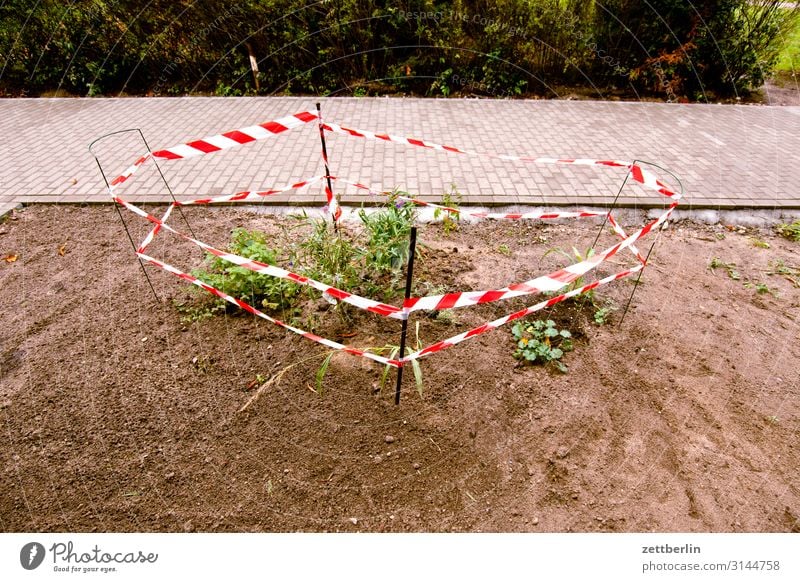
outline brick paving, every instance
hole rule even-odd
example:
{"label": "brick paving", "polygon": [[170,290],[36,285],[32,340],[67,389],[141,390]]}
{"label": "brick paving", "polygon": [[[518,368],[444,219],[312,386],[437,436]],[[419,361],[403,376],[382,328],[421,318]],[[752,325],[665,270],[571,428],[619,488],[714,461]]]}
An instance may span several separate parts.
{"label": "brick paving", "polygon": [[[722,209],[741,208],[800,209],[800,107],[745,106],[573,101],[386,98],[335,98],[322,100],[323,118],[350,127],[415,137],[472,150],[538,156],[647,160],[668,168],[683,179],[687,207]],[[190,98],[14,99],[0,100],[0,127],[7,143],[0,157],[0,209],[18,203],[73,203],[109,201],[100,173],[86,146],[93,140],[111,131],[139,127],[153,150],[313,108],[314,98]],[[529,164],[471,157],[327,134],[332,173],[382,189],[399,188],[435,201],[454,184],[467,205],[600,205],[610,203],[622,180],[620,171]],[[184,199],[278,186],[323,173],[318,132],[312,124],[272,139],[192,159],[160,163],[175,196]],[[116,176],[146,149],[136,134],[126,132],[102,141],[96,149],[109,176]],[[170,196],[151,163],[120,190],[123,197],[140,202],[164,202]],[[664,201],[632,186],[624,188],[620,203],[634,207],[661,206]],[[323,203],[320,186],[276,198],[270,202]],[[370,197],[336,186],[344,202],[359,203]]]}

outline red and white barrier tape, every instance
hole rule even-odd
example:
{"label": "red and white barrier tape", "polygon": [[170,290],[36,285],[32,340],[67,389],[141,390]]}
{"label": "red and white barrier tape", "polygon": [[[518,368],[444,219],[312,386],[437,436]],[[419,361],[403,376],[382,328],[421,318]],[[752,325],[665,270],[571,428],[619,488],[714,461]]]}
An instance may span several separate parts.
{"label": "red and white barrier tape", "polygon": [[116,202],[149,221],[155,225],[137,249],[137,253],[144,253],[160,230],[164,229],[196,245],[205,251],[229,262],[248,269],[258,273],[286,280],[313,288],[328,296],[352,305],[361,309],[387,317],[398,319],[403,319],[407,316],[401,308],[376,301],[356,295],[296,273],[271,265],[257,261],[218,249],[177,230],[172,227],[165,222],[175,204],[170,205],[169,209],[161,219],[151,215],[142,209],[120,198],[114,198]]}
{"label": "red and white barrier tape", "polygon": [[181,278],[232,304],[237,306],[252,314],[271,322],[279,326],[332,349],[367,358],[384,365],[399,367],[403,364],[398,360],[386,358],[368,351],[355,348],[324,338],[285,323],[266,314],[242,300],[233,297],[223,292],[193,276],[178,269],[173,266],[158,260],[142,252],[137,251],[137,256],[149,263]]}
{"label": "red and white barrier tape", "polygon": [[402,358],[400,363],[404,364],[427,355],[441,351],[465,340],[482,334],[495,329],[512,321],[519,319],[560,302],[616,280],[626,277],[639,272],[645,267],[642,263],[629,269],[593,282],[571,291],[541,302],[522,310],[500,318],[447,339],[438,342]]}
{"label": "red and white barrier tape", "polygon": [[153,157],[170,160],[187,158],[219,151],[277,135],[291,129],[297,128],[317,119],[316,113],[312,111],[306,111],[260,124],[246,127],[167,148],[153,152]]}
{"label": "red and white barrier tape", "polygon": [[[633,243],[667,220],[677,205],[681,194],[670,191],[653,173],[636,164],[608,160],[548,158],[480,153],[416,139],[347,128],[323,121],[311,110],[273,121],[178,145],[143,156],[110,183],[109,192],[115,201],[155,224],[136,252],[141,259],[192,283],[221,298],[279,326],[331,348],[371,359],[385,365],[401,367],[408,362],[436,352],[582,293],[641,271],[646,262]],[[175,206],[201,205],[249,201],[282,192],[303,188],[327,178],[337,180],[334,176],[317,176],[282,188],[260,191],[250,191],[171,204],[160,220],[114,194],[114,188],[127,180],[150,158],[181,159],[218,151],[269,137],[318,119],[321,134],[325,130],[352,136],[397,143],[453,153],[486,157],[509,161],[627,168],[631,179],[673,200],[662,215],[628,236],[609,212],[586,211],[560,212],[499,213],[457,209],[398,195],[398,200],[438,209],[455,214],[465,214],[481,219],[546,219],[606,216],[614,231],[622,240],[615,245],[584,260],[544,276],[496,290],[451,293],[442,295],[410,298],[399,308],[358,296],[292,272],[217,249],[174,229],[166,223]],[[259,273],[288,280],[317,289],[326,295],[382,316],[403,319],[416,310],[440,310],[486,303],[542,292],[554,292],[573,282],[626,248],[638,258],[639,265],[593,282],[439,342],[396,360],[340,344],[286,324],[176,268],[144,253],[162,228],[195,244],[206,251],[227,261]],[[325,192],[329,210],[338,221],[342,210],[327,183]],[[338,179],[344,183],[375,193],[371,188],[361,183]]]}

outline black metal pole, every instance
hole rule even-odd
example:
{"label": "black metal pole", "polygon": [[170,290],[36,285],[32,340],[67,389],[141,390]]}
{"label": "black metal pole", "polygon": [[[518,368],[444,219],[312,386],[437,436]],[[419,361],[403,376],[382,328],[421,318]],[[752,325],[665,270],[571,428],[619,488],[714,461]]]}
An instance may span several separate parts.
{"label": "black metal pole", "polygon": [[637,277],[634,283],[634,286],[627,302],[624,309],[618,325],[616,326],[620,328],[624,320],[626,314],[631,304],[633,297],[642,277],[644,269],[647,265],[650,256],[657,240],[657,239],[651,243],[650,247],[646,256],[642,267],[638,273]]}
{"label": "black metal pole", "polygon": [[[619,198],[627,182],[629,175],[630,177],[631,170],[629,169],[626,173],[625,177],[612,203],[611,207],[608,212],[604,217],[604,219],[599,229],[596,237],[591,247],[592,250],[596,245],[608,220],[608,215],[613,212],[616,207]],[[636,164],[638,160],[634,160],[631,164],[631,168]]]}
{"label": "black metal pole", "polygon": [[[332,205],[335,199],[332,188],[332,184],[330,176],[330,172],[328,162],[328,157],[324,132],[321,114],[321,106],[319,102],[316,103],[316,108],[318,112],[319,129],[322,149],[322,154],[326,176],[328,193],[330,194]],[[333,221],[334,229],[338,234],[338,222],[334,214]],[[333,208],[329,210],[333,212]]]}
{"label": "black metal pole", "polygon": [[[138,251],[135,243],[126,224],[119,208],[119,204],[115,201],[113,201],[114,206],[122,223],[124,229],[135,253]],[[137,259],[144,275],[156,301],[156,302],[160,302],[142,260],[137,254]],[[110,186],[101,164],[98,158],[94,156],[99,169],[108,190],[110,190]]]}
{"label": "black metal pole", "polygon": [[[409,254],[407,268],[405,292],[404,299],[408,300],[411,295],[416,242],[417,232],[417,227],[413,226],[410,233]],[[406,317],[402,321],[401,335],[399,351],[399,358],[402,359],[405,355],[405,347],[407,335],[408,323],[408,312],[405,312]],[[395,398],[395,404],[399,405],[400,401],[403,367],[402,365],[398,368]]]}
{"label": "black metal pole", "polygon": [[198,239],[194,232],[183,211],[181,206],[177,201],[173,192],[155,157],[152,155],[152,151],[143,133],[140,129],[137,129],[147,149],[160,176],[168,191],[173,202],[177,207],[193,238]]}

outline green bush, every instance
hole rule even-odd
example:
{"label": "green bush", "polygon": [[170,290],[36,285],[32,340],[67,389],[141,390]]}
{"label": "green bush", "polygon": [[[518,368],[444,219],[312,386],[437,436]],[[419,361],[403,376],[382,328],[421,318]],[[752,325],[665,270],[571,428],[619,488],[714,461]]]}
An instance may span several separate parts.
{"label": "green bush", "polygon": [[[747,92],[760,87],[775,65],[781,47],[782,33],[792,26],[799,11],[782,9],[780,0],[715,0],[702,3],[668,0],[652,3],[645,3],[632,0],[610,0],[595,10],[593,29],[598,56],[602,51],[603,59],[594,59],[593,74],[606,83],[613,83],[615,79],[632,85],[636,90],[659,94],[672,101],[687,98],[704,100],[711,96],[730,96]],[[610,55],[615,66],[609,67],[605,55]]]}
{"label": "green bush", "polygon": [[[193,271],[193,275],[202,281],[236,298],[241,299],[254,306],[272,310],[289,306],[300,291],[298,285],[285,280],[258,273],[220,258],[209,253],[206,260],[207,267]],[[278,252],[268,247],[264,234],[257,231],[249,231],[242,228],[238,228],[233,231],[228,251],[234,254],[262,263],[275,266],[278,262]]]}
{"label": "green bush", "polygon": [[38,94],[59,89],[78,95],[126,93],[168,95],[203,92],[224,95],[246,95],[258,92],[249,63],[250,51],[260,64],[259,91],[264,94],[310,93],[315,94],[410,92],[426,95],[478,94],[505,98],[532,92],[553,95],[552,85],[583,85],[600,91],[613,87],[631,88],[674,98],[729,95],[759,86],[775,63],[783,36],[799,12],[781,8],[778,0],[714,0],[707,2],[610,0],[600,3],[577,0],[411,0],[404,2],[341,0],[308,3],[297,0],[206,0],[202,2],[153,0],[145,5],[135,0],[76,0],[72,2],[8,0],[0,5],[0,94]]}
{"label": "green bush", "polygon": [[358,213],[366,231],[367,237],[364,253],[367,266],[375,269],[382,273],[400,270],[408,261],[410,232],[416,216],[415,204],[399,201],[393,196],[385,209],[371,214],[362,209]]}

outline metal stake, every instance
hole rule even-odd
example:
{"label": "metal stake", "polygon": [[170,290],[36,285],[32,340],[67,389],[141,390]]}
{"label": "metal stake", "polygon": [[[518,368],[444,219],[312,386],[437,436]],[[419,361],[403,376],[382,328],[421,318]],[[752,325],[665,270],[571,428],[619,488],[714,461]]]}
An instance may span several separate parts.
{"label": "metal stake", "polygon": [[[410,233],[409,254],[407,268],[405,292],[405,300],[409,299],[411,295],[414,262],[417,232],[417,227],[413,226]],[[407,335],[408,321],[409,312],[405,312],[406,317],[402,321],[401,335],[399,353],[400,361],[405,355],[405,347]],[[398,368],[395,398],[395,404],[399,405],[400,401],[403,367],[402,363]]]}
{"label": "metal stake", "polygon": [[[160,302],[142,260],[138,255],[137,248],[135,243],[126,224],[119,208],[119,204],[115,201],[113,201],[114,206],[121,221],[124,229],[134,251],[137,255],[138,260],[143,273],[152,292],[156,302]],[[95,159],[107,188],[110,190],[110,186],[99,159],[92,153]]]}
{"label": "metal stake", "polygon": [[177,208],[188,228],[193,239],[198,239],[195,234],[182,209],[182,206],[177,201],[173,192],[164,175],[156,158],[152,156],[152,151],[141,130],[137,128],[142,140],[144,143],[162,180],[166,187],[174,204]]}
{"label": "metal stake", "polygon": [[[327,194],[329,195],[332,202],[334,201],[334,196],[332,188],[332,184],[330,176],[330,172],[328,164],[328,157],[324,132],[321,114],[321,105],[317,101],[316,106],[318,113],[319,128],[324,166],[326,175],[327,185]],[[338,222],[334,214],[333,219],[334,231],[338,233]]]}
{"label": "metal stake", "polygon": [[626,304],[619,322],[617,327],[621,327],[624,320],[626,314],[631,304],[633,297],[642,277],[645,266],[646,267],[648,260],[657,240],[656,238],[651,244],[647,254],[644,261],[642,269],[640,270],[634,283],[634,286],[628,300]]}

